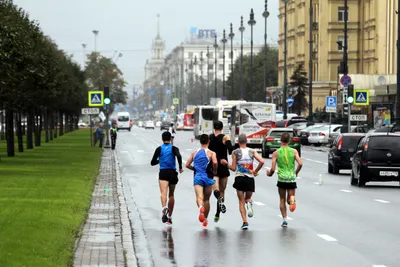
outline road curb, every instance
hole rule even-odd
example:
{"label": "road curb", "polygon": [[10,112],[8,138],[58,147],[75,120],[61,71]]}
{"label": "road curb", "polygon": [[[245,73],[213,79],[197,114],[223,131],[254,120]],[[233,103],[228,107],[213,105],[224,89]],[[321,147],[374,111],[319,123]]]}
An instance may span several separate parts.
{"label": "road curb", "polygon": [[116,152],[114,149],[114,156],[116,167],[117,192],[119,200],[120,213],[122,236],[122,247],[123,247],[126,264],[127,267],[138,267],[137,260],[135,253],[133,242],[133,233],[131,225],[129,218],[129,213],[124,192],[123,187],[122,179],[120,174],[118,157]]}

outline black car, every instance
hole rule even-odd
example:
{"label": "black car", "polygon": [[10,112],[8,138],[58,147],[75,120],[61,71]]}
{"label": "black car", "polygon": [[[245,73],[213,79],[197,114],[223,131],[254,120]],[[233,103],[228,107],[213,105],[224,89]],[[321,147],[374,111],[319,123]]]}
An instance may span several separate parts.
{"label": "black car", "polygon": [[328,173],[338,174],[341,169],[351,169],[351,159],[355,152],[358,144],[359,140],[366,135],[362,133],[344,133],[336,137],[331,146],[331,148],[328,154]]}
{"label": "black car", "polygon": [[162,121],[160,128],[160,131],[165,130],[169,130],[169,129],[171,126],[171,121]]}
{"label": "black car", "polygon": [[375,130],[374,132],[378,133],[379,132],[386,133],[390,132],[391,133],[400,131],[396,126],[395,122],[394,124],[386,125],[382,126],[382,127]]}
{"label": "black car", "polygon": [[356,153],[353,155],[351,177],[351,185],[365,186],[366,182],[379,181],[384,181],[388,182],[393,181],[400,181],[399,175],[400,173],[400,134],[388,133],[378,133],[374,132],[367,135],[358,142]]}

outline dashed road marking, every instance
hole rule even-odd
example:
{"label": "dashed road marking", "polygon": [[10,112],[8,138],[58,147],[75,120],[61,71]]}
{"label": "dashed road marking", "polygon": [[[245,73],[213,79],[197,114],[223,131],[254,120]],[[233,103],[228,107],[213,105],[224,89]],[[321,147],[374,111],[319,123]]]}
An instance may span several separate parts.
{"label": "dashed road marking", "polygon": [[372,265],[372,267],[387,267],[384,265]]}
{"label": "dashed road marking", "polygon": [[322,185],[318,182],[314,182],[315,185]]}
{"label": "dashed road marking", "polygon": [[340,189],[341,192],[350,193],[353,191],[342,189]]}
{"label": "dashed road marking", "polygon": [[137,150],[138,153],[143,153],[145,151],[143,150]]}
{"label": "dashed road marking", "polygon": [[338,240],[328,235],[324,234],[318,234],[319,237],[329,242],[335,242]]}
{"label": "dashed road marking", "polygon": [[129,153],[129,151],[120,151],[120,153]]}
{"label": "dashed road marking", "polygon": [[264,206],[265,204],[261,202],[253,201],[253,203],[260,206]]}
{"label": "dashed road marking", "polygon": [[374,199],[374,201],[386,204],[390,203],[390,202],[385,200],[379,199]]}
{"label": "dashed road marking", "polygon": [[302,159],[313,162],[323,164],[328,165],[328,163],[320,161],[307,158],[302,158]]}
{"label": "dashed road marking", "polygon": [[184,149],[187,151],[192,151],[194,149]]}
{"label": "dashed road marking", "polygon": [[[288,216],[287,218],[288,220],[292,220],[294,219]],[[283,218],[282,215],[278,215],[278,217]]]}

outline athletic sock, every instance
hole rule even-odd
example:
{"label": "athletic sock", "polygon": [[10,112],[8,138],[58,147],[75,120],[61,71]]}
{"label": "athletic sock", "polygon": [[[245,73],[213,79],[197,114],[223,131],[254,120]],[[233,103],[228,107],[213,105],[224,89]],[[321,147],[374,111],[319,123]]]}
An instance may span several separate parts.
{"label": "athletic sock", "polygon": [[214,190],[214,195],[216,199],[217,197],[217,200],[220,196],[220,191],[218,190]]}
{"label": "athletic sock", "polygon": [[283,218],[283,221],[287,222],[287,218]]}

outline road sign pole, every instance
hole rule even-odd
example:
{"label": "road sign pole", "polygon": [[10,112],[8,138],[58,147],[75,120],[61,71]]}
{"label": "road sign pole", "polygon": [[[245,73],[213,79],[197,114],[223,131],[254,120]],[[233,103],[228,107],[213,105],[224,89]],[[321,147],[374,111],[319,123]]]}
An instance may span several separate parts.
{"label": "road sign pole", "polygon": [[111,148],[109,138],[109,129],[110,131],[109,126],[109,105],[106,105],[106,125],[105,123],[106,127],[106,141],[104,147],[105,148]]}
{"label": "road sign pole", "polygon": [[351,112],[352,104],[350,103],[348,103],[348,131],[346,132],[351,133],[351,118],[350,120],[351,116]]}
{"label": "road sign pole", "polygon": [[89,119],[90,131],[90,142],[92,148],[93,146],[93,136],[92,131],[93,127],[92,129],[91,115],[89,115]]}

